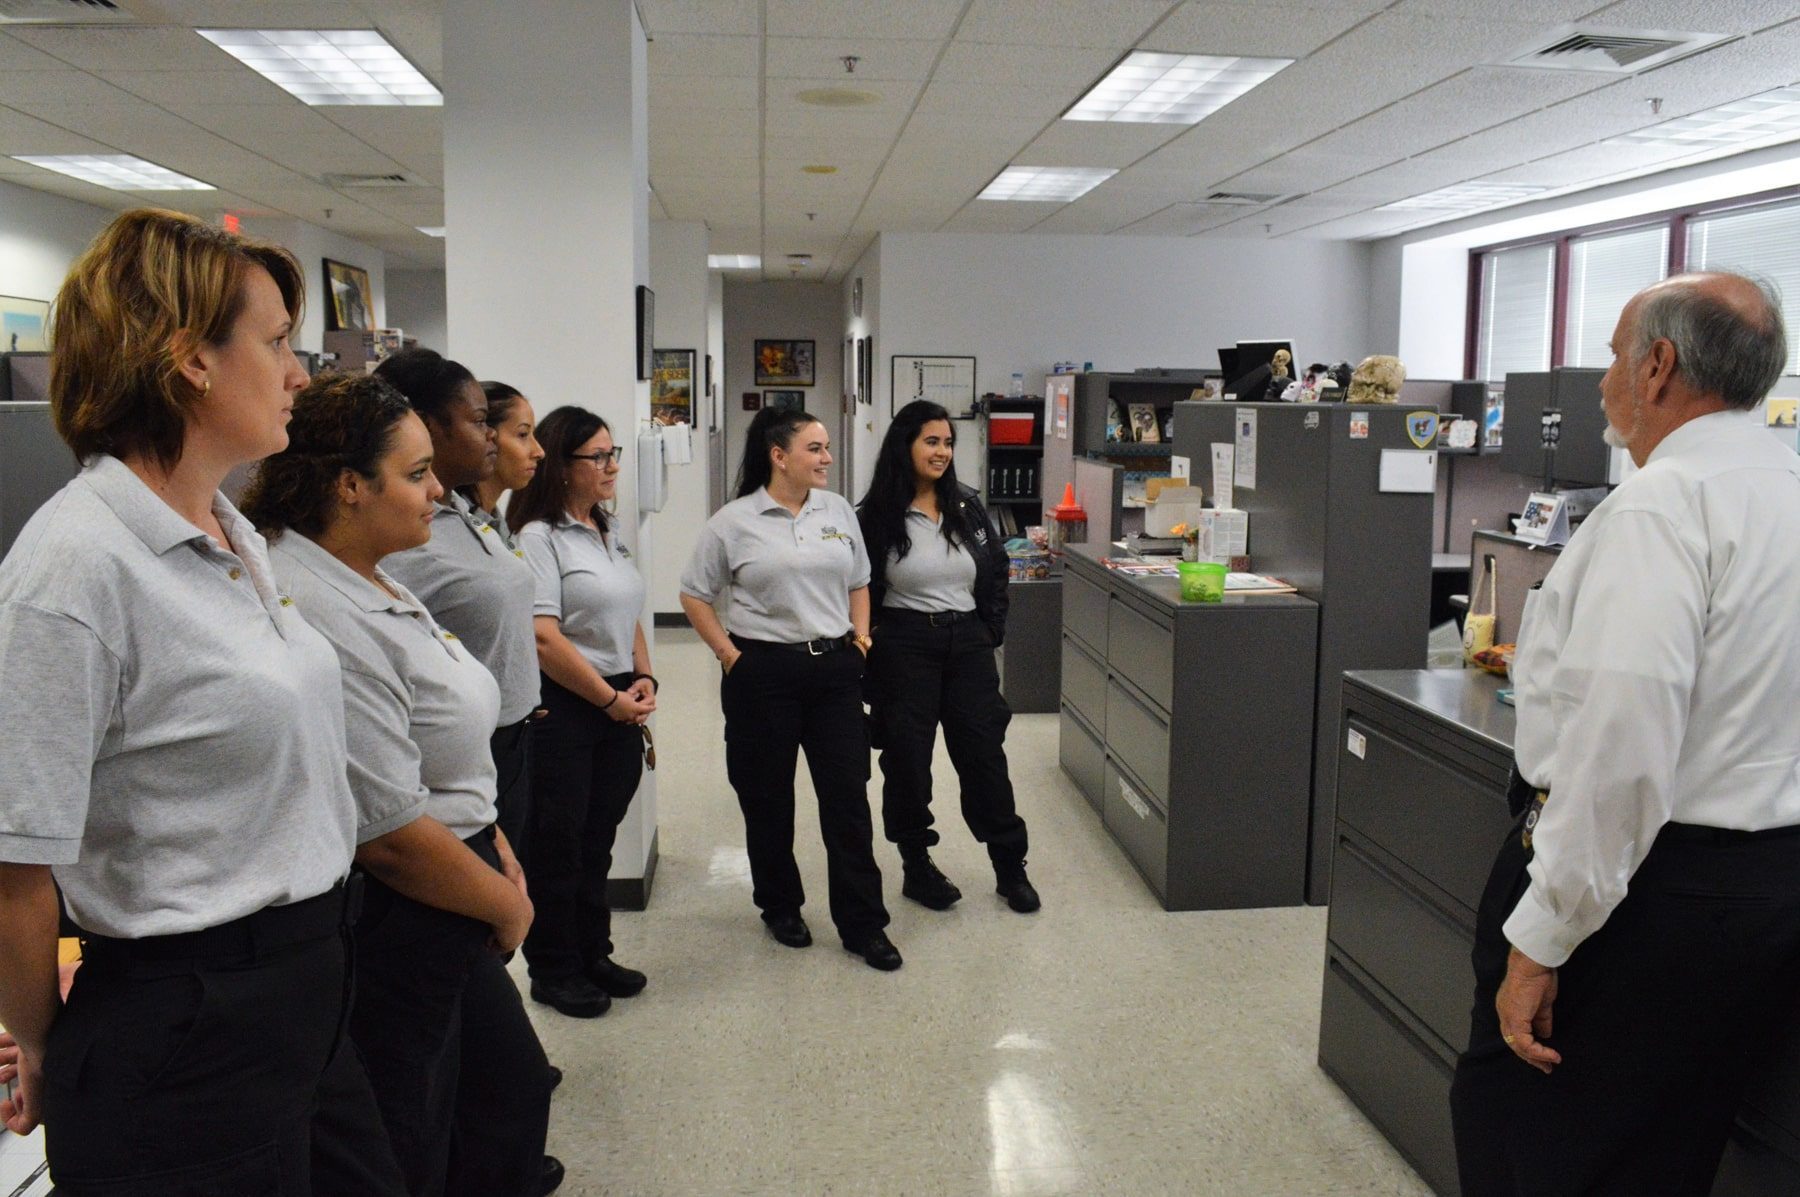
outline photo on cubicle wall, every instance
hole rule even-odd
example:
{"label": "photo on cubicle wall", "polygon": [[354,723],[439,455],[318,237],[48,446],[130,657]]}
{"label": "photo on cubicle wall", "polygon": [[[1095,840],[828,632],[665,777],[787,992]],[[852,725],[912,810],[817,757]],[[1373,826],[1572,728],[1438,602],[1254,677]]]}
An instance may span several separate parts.
{"label": "photo on cubicle wall", "polygon": [[353,265],[325,258],[323,263],[330,299],[324,310],[327,331],[368,331],[374,327],[372,289],[368,270]]}
{"label": "photo on cubicle wall", "polygon": [[47,350],[49,307],[48,301],[0,295],[0,352],[42,352]]}

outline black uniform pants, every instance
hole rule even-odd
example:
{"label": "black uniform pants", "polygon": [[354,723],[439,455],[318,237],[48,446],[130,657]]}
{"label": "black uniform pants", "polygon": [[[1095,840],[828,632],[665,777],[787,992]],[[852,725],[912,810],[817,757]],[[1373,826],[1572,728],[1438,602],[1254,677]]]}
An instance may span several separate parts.
{"label": "black uniform pants", "polygon": [[869,748],[860,699],[862,653],[851,646],[814,656],[805,651],[733,638],[743,652],[721,683],[728,775],[744,815],[754,900],[765,918],[798,914],[806,898],[794,852],[795,774],[799,750],[803,748],[816,793],[828,867],[828,895],[832,918],[842,938],[853,943],[888,925],[889,917],[882,900],[881,877],[872,849],[873,831],[867,796]]}
{"label": "black uniform pants", "polygon": [[528,868],[528,835],[531,788],[530,756],[533,719],[528,717],[515,723],[499,727],[491,736],[490,747],[497,774],[496,825],[505,836],[521,866]]}
{"label": "black uniform pants", "polygon": [[48,1160],[57,1192],[68,1197],[300,1197],[341,1192],[396,1197],[405,1192],[361,1064],[344,1030],[351,988],[349,912],[358,884],[292,905],[271,908],[204,932],[131,941],[84,936],[84,960],[48,1040],[42,1101]]}
{"label": "black uniform pants", "polygon": [[1559,970],[1553,1032],[1546,1040],[1564,1059],[1547,1077],[1516,1058],[1502,1041],[1494,1005],[1509,949],[1501,928],[1527,887],[1530,852],[1520,841],[1523,818],[1499,854],[1479,910],[1474,962],[1477,980],[1469,1049],[1459,1061],[1450,1095],[1463,1197],[1555,1197],[1575,1194],[1638,1197],[1707,1194],[1752,1068],[1793,1006],[1800,983],[1800,835],[1781,832],[1751,834],[1669,824],[1631,880],[1629,894]]}
{"label": "black uniform pants", "polygon": [[[371,878],[364,914],[357,931],[358,968],[362,979],[350,1023],[352,1036],[364,1060],[386,1130],[412,1197],[433,1197],[446,1191],[452,1134],[458,1109],[462,1069],[463,1019],[472,994],[493,996],[499,961],[487,952],[490,928],[476,919],[421,904]],[[505,1038],[516,1050],[503,1057],[490,1050],[480,1062],[491,1070],[479,1083],[507,1087],[513,1100],[482,1113],[489,1121],[488,1140],[521,1139],[510,1158],[516,1173],[493,1191],[510,1194],[526,1191],[540,1170],[549,1100],[548,1074],[541,1048],[517,1050],[533,1033],[520,1005]],[[486,830],[464,842],[488,863],[499,868],[492,833]],[[473,1015],[482,1022],[505,1021],[510,1007],[499,1002],[478,1005]]]}
{"label": "black uniform pants", "polygon": [[977,841],[985,844],[996,865],[1023,863],[1028,845],[1026,825],[1017,813],[1003,745],[1011,713],[1000,691],[992,632],[972,612],[962,619],[884,607],[868,662],[868,692],[884,784],[882,814],[886,838],[902,848],[927,848],[940,842],[931,811],[932,761],[939,723],[960,783],[962,815]]}
{"label": "black uniform pants", "polygon": [[537,1197],[546,1140],[551,1097],[549,1064],[516,986],[499,957],[484,951],[477,959],[463,994],[460,1027],[460,1056],[446,1194],[451,1197]]}
{"label": "black uniform pants", "polygon": [[[644,742],[639,726],[613,720],[596,706],[546,677],[542,679],[543,703],[549,713],[532,730],[533,807],[528,841],[531,847],[530,889],[536,916],[523,946],[531,977],[550,980],[578,975],[613,953],[610,907],[605,896],[617,831],[635,795],[642,773]],[[622,674],[606,679],[616,690],[630,687],[634,675]]]}

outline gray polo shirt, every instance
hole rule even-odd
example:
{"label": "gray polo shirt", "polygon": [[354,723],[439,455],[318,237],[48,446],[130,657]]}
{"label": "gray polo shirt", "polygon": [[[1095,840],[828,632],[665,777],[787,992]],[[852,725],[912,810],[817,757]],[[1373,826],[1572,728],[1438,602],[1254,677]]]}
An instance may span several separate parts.
{"label": "gray polo shirt", "polygon": [[464,839],[495,821],[496,772],[488,744],[500,706],[500,691],[491,674],[455,636],[443,629],[406,589],[378,568],[377,573],[399,597],[391,596],[305,536],[289,530],[270,546],[276,573],[302,614],[333,644],[342,667],[350,785],[358,806],[358,843],[367,842],[427,814]]}
{"label": "gray polo shirt", "polygon": [[0,569],[0,861],[51,865],[76,923],[98,934],[130,938],[198,930],[322,893],[347,874],[355,847],[356,813],[345,775],[344,713],[336,655],[278,591],[262,538],[221,495],[212,508],[236,551],[228,550],[179,516],[118,459],[100,455],[31,518]]}
{"label": "gray polo shirt", "polygon": [[563,516],[554,523],[534,521],[519,531],[519,544],[537,582],[534,614],[558,618],[563,633],[603,677],[633,671],[635,638],[647,588],[632,560],[631,552],[619,539],[615,529],[604,536],[581,522]]}
{"label": "gray polo shirt", "polygon": [[490,522],[476,516],[465,499],[451,491],[436,511],[428,544],[387,557],[382,567],[416,596],[443,627],[457,635],[494,675],[502,692],[499,725],[509,725],[527,717],[539,704],[539,671],[531,616],[534,588],[531,572]]}
{"label": "gray polo shirt", "polygon": [[887,587],[883,599],[883,607],[929,612],[970,611],[975,610],[974,592],[978,565],[967,544],[954,545],[943,535],[941,517],[935,520],[916,508],[909,508],[906,515],[911,548],[905,557],[897,559],[891,551],[885,574]]}
{"label": "gray polo shirt", "polygon": [[822,489],[813,489],[796,517],[762,489],[728,503],[712,516],[704,528],[680,584],[682,592],[711,603],[729,586],[731,591],[726,620],[732,633],[749,639],[786,643],[841,636],[851,630],[848,595],[869,584],[870,566],[854,510],[844,497]]}
{"label": "gray polo shirt", "polygon": [[509,530],[501,516],[471,504],[469,516],[477,525],[484,524],[488,525],[504,544],[518,556],[522,554],[518,547],[514,536]]}

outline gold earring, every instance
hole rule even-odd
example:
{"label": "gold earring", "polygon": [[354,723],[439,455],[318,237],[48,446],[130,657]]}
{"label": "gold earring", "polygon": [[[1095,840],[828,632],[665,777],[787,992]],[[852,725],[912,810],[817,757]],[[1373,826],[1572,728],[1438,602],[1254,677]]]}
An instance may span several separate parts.
{"label": "gold earring", "polygon": [[203,380],[202,398],[207,397],[210,393],[210,379]]}

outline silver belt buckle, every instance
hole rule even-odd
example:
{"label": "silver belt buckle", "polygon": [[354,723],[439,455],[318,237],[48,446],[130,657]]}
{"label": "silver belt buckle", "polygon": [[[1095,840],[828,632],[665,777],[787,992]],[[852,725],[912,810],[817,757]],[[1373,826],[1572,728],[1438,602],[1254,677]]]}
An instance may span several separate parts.
{"label": "silver belt buckle", "polygon": [[824,655],[823,650],[819,647],[820,641],[814,640],[809,640],[806,645],[809,655],[815,656],[820,656]]}

